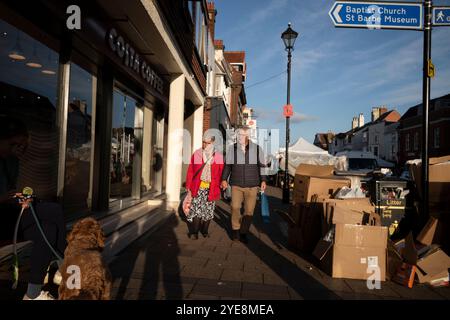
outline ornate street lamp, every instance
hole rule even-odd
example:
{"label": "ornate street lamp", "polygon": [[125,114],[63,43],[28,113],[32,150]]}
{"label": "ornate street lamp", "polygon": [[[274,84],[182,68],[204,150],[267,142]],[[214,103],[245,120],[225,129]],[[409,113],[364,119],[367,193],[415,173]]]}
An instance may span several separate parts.
{"label": "ornate street lamp", "polygon": [[[285,48],[288,53],[288,60],[287,69],[288,73],[287,90],[287,105],[291,104],[290,103],[290,93],[291,71],[291,60],[292,54],[290,53],[294,50],[294,46],[297,36],[298,38],[298,33],[291,28],[291,23],[289,23],[287,29],[282,33],[281,37],[285,45]],[[289,203],[290,199],[290,188],[289,184],[288,163],[288,152],[290,141],[290,134],[289,123],[290,117],[286,115],[286,141],[285,168],[285,172],[283,188],[283,203]]]}

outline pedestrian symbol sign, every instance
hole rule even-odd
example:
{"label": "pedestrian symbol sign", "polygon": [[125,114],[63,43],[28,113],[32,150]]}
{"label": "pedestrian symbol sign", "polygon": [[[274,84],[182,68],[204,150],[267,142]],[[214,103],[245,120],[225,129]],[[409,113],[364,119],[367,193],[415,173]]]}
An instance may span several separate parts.
{"label": "pedestrian symbol sign", "polygon": [[450,26],[450,7],[434,7],[433,10],[433,26]]}

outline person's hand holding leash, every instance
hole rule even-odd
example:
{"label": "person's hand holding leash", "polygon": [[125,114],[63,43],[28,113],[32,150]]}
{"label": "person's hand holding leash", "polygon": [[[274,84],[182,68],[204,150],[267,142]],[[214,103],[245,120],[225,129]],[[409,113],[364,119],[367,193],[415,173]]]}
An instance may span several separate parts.
{"label": "person's hand holding leash", "polygon": [[30,203],[32,203],[33,199],[31,196],[27,196],[22,193],[15,193],[14,198],[18,199],[18,202],[20,206],[24,209],[28,209],[30,207]]}

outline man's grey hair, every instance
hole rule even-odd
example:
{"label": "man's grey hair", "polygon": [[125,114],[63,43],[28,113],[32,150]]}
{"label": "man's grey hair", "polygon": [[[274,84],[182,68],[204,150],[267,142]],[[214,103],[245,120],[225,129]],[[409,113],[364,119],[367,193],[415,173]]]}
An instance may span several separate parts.
{"label": "man's grey hair", "polygon": [[243,125],[243,126],[238,127],[236,131],[236,134],[240,134],[242,132],[248,132],[251,128],[248,126]]}

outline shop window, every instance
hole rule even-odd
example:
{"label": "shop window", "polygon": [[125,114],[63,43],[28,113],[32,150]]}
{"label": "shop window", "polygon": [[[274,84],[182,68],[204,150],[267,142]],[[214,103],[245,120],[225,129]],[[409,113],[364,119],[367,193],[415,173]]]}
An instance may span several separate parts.
{"label": "shop window", "polygon": [[95,80],[92,75],[72,62],[70,74],[69,101],[67,120],[67,134],[66,157],[64,194],[64,206],[66,214],[70,214],[79,211],[85,211],[90,205],[89,201],[90,179],[92,144],[93,139],[91,134],[94,123],[92,118],[93,112],[93,94],[95,91]]}
{"label": "shop window", "polygon": [[0,114],[7,115],[23,120],[27,127],[30,136],[29,145],[24,154],[17,159],[19,166],[19,175],[16,182],[18,190],[26,186],[32,187],[39,198],[46,200],[54,200],[57,191],[58,145],[58,132],[56,124],[57,114],[57,78],[59,57],[57,53],[42,43],[34,39],[24,32],[0,19]]}
{"label": "shop window", "polygon": [[140,178],[136,179],[136,170],[140,170],[139,165],[135,165],[140,156],[140,142],[138,135],[142,135],[141,121],[137,119],[141,112],[138,108],[136,100],[120,91],[115,90],[113,101],[113,116],[111,149],[110,176],[110,202],[121,199],[128,198],[135,196],[133,191],[137,186],[140,190]]}

